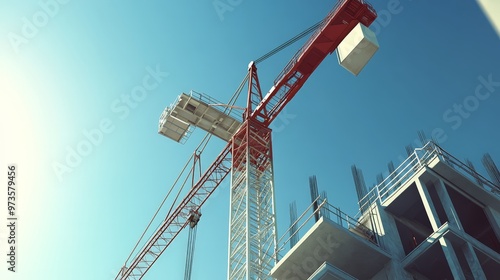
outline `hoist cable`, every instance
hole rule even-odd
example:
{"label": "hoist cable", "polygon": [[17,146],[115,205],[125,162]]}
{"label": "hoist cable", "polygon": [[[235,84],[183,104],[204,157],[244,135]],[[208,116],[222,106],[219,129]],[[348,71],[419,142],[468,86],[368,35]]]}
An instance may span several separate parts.
{"label": "hoist cable", "polygon": [[319,22],[308,28],[292,38],[274,49],[260,57],[254,61],[256,65],[265,60],[289,46],[307,35],[314,31],[320,26],[323,21],[319,21]]}

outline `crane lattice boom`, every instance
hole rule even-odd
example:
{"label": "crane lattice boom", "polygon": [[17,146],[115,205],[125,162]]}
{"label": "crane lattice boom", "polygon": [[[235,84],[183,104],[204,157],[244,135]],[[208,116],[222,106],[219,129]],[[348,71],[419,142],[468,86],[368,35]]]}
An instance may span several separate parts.
{"label": "crane lattice boom", "polygon": [[229,173],[231,169],[231,156],[230,151],[231,143],[227,145],[212,164],[193,187],[172,214],[165,219],[157,230],[133,260],[129,267],[124,267],[119,275],[114,279],[141,279],[144,275],[173,240],[189,223],[189,218],[192,212],[198,212],[201,206],[215,190],[226,177]]}

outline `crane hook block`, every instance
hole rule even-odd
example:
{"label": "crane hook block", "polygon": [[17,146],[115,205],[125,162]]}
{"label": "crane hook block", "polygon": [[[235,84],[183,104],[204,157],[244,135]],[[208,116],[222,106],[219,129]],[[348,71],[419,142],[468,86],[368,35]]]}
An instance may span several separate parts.
{"label": "crane hook block", "polygon": [[189,225],[192,229],[193,228],[197,225],[202,215],[201,212],[197,211],[194,211],[192,210],[191,209],[189,219],[188,217]]}

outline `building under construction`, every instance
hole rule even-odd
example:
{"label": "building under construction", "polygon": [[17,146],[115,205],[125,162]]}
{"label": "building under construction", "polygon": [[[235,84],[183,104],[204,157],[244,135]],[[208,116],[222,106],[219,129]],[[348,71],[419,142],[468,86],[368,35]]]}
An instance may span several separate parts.
{"label": "building under construction", "polygon": [[[500,174],[488,153],[483,158],[483,163],[489,175],[490,180],[477,173],[470,160],[463,163],[431,141],[423,147],[408,151],[408,157],[397,169],[389,163],[389,174],[385,179],[379,176],[377,185],[367,190],[361,171],[353,165],[353,175],[359,200],[359,214],[351,218],[327,202],[325,194],[318,196],[315,178],[311,178],[311,196],[316,198],[308,209],[297,219],[295,203],[291,205],[291,227],[278,246],[279,261],[270,274],[276,279],[316,280],[337,279],[500,279]],[[299,240],[300,229],[306,230],[311,221],[315,222]]]}

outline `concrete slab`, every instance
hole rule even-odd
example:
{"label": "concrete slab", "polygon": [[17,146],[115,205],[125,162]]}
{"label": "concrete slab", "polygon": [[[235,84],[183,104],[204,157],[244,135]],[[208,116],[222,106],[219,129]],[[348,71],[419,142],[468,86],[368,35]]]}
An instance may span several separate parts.
{"label": "concrete slab", "polygon": [[359,279],[369,279],[382,269],[386,263],[390,260],[390,255],[376,245],[332,221],[323,216],[305,235],[278,263],[271,271],[271,276],[277,279],[307,279],[325,262]]}

